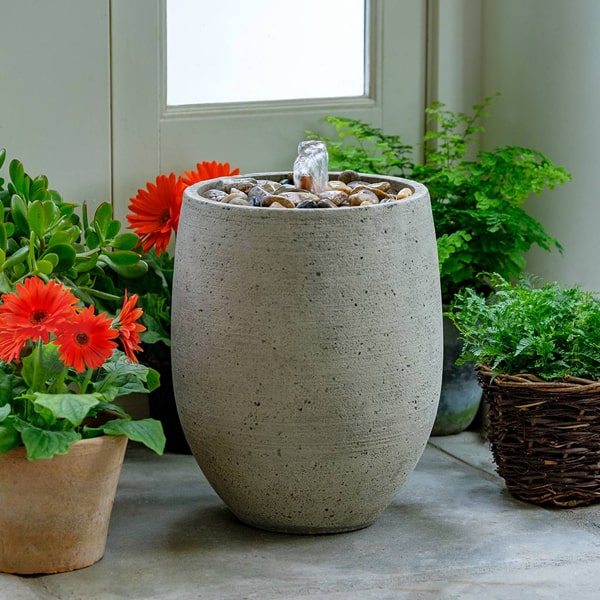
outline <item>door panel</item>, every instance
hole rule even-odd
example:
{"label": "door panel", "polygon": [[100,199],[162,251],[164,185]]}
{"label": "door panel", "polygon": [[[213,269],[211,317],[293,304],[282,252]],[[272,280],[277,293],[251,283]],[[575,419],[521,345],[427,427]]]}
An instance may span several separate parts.
{"label": "door panel", "polygon": [[[299,140],[304,139],[304,130],[330,131],[321,120],[329,114],[363,119],[392,133],[399,133],[408,143],[416,144],[422,136],[426,62],[426,3],[421,0],[371,0],[371,83],[369,97],[340,99],[269,102],[219,106],[167,107],[165,84],[165,0],[111,0],[111,28],[113,103],[113,199],[117,216],[123,217],[127,209],[128,198],[159,173],[189,169],[202,160],[228,161],[243,172],[291,169]],[[328,57],[332,70],[344,58],[342,53]]]}

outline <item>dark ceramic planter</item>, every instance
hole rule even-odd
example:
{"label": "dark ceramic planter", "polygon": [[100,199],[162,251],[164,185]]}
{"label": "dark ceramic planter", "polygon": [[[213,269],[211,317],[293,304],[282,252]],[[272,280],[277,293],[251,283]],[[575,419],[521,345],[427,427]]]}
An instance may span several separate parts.
{"label": "dark ceramic planter", "polygon": [[439,404],[432,432],[434,436],[450,435],[459,433],[467,429],[473,422],[481,404],[482,390],[477,380],[473,362],[457,366],[455,363],[462,350],[462,344],[458,337],[458,330],[447,316],[443,320],[444,330],[444,354],[442,384]]}

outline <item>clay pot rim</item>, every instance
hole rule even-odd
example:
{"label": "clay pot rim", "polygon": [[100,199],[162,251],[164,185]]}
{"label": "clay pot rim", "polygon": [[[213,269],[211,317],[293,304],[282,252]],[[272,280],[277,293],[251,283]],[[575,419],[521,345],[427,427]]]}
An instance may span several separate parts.
{"label": "clay pot rim", "polygon": [[[413,190],[413,195],[398,201],[387,202],[364,206],[344,206],[329,210],[321,208],[304,208],[297,210],[266,207],[260,207],[260,211],[255,211],[257,207],[224,203],[202,197],[198,192],[199,189],[209,189],[219,180],[227,181],[247,178],[264,179],[274,181],[284,178],[289,175],[289,171],[273,171],[271,172],[262,172],[231,176],[222,176],[198,182],[187,187],[184,191],[184,199],[212,206],[217,206],[225,210],[250,210],[254,213],[259,212],[264,215],[267,211],[271,214],[279,213],[284,214],[335,214],[377,209],[391,210],[399,206],[409,206],[417,202],[422,202],[424,198],[428,197],[428,191],[425,185],[416,181],[394,176],[358,173],[361,179],[368,182],[388,181],[399,182]],[[330,180],[339,175],[342,171],[329,171]]]}
{"label": "clay pot rim", "polygon": [[[104,435],[88,438],[81,439],[71,445],[68,453],[61,455],[55,455],[53,458],[59,459],[67,456],[72,453],[86,452],[94,446],[100,446],[109,443],[121,443],[121,440],[127,436],[123,435],[112,435],[104,434]],[[3,454],[0,454],[0,461],[4,458],[21,459],[27,460],[26,453],[26,449],[24,445],[20,445]],[[34,463],[42,463],[46,460],[53,460],[51,459],[39,459],[27,462]]]}

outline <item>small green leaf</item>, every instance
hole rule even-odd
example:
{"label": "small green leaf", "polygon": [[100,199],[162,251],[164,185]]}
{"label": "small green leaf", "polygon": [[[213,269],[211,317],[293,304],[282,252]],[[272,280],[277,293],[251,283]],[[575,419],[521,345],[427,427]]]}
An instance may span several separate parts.
{"label": "small green leaf", "polygon": [[28,273],[28,267],[23,263],[19,263],[21,264],[18,264],[12,268],[12,275],[13,279],[18,279],[22,277],[27,273]]}
{"label": "small green leaf", "polygon": [[45,200],[43,203],[45,216],[46,226],[47,229],[50,229],[50,227],[55,226],[58,222],[60,220],[61,214],[59,209],[55,203],[49,200]]}
{"label": "small green leaf", "polygon": [[25,177],[23,164],[17,159],[13,159],[10,163],[9,168],[9,174],[12,182],[18,192],[21,193],[23,186]]}
{"label": "small green leaf", "polygon": [[137,246],[139,242],[139,237],[135,233],[127,232],[128,233],[123,233],[114,238],[112,242],[112,247],[119,250],[133,250]]}
{"label": "small green leaf", "polygon": [[91,270],[95,267],[97,263],[98,257],[97,255],[92,255],[92,256],[83,260],[78,260],[74,265],[75,270],[79,273],[84,273]]}
{"label": "small green leaf", "polygon": [[43,259],[41,259],[36,262],[37,272],[44,275],[48,275],[52,273],[55,266],[50,262]]}
{"label": "small green leaf", "polygon": [[65,366],[59,356],[58,346],[54,344],[51,343],[40,346],[35,346],[31,353],[23,358],[21,375],[29,389],[40,389],[48,378],[53,378],[61,375],[65,371]]}
{"label": "small green leaf", "polygon": [[25,201],[19,194],[13,194],[11,198],[11,215],[16,227],[25,234],[29,236],[30,230],[27,218],[27,206]]}
{"label": "small green leaf", "polygon": [[130,279],[134,279],[142,276],[148,272],[148,266],[146,262],[138,258],[136,264],[128,265],[126,266],[120,265],[110,259],[108,255],[103,255],[102,260],[115,272],[125,278]]}
{"label": "small green leaf", "polygon": [[55,190],[48,190],[49,199],[54,203],[60,206],[64,203],[63,202],[62,198],[59,192]]}
{"label": "small green leaf", "polygon": [[47,177],[43,175],[40,175],[32,180],[30,191],[30,200],[45,200],[47,196],[47,190],[48,182]]}
{"label": "small green leaf", "polygon": [[[21,378],[13,374],[5,374],[0,378],[0,406],[10,406],[10,402],[18,395],[17,389],[21,383]],[[1,420],[6,417],[2,417]]]}
{"label": "small green leaf", "polygon": [[121,419],[115,419],[104,424],[101,428],[107,435],[126,435],[130,440],[142,443],[159,455],[163,455],[166,440],[161,423],[154,419],[131,420]]}
{"label": "small green leaf", "polygon": [[55,269],[60,272],[67,270],[75,264],[76,256],[75,250],[70,244],[58,243],[56,244],[51,244],[48,248],[48,252],[57,256],[59,262],[55,265]]}
{"label": "small green leaf", "polygon": [[2,167],[5,161],[6,155],[6,150],[3,148],[1,148],[0,151],[0,168]]}
{"label": "small green leaf", "polygon": [[105,236],[106,240],[111,240],[117,236],[121,228],[121,223],[117,220],[112,220],[108,225]]}
{"label": "small green leaf", "polygon": [[113,265],[117,265],[121,267],[130,267],[136,265],[140,259],[138,254],[134,252],[130,251],[114,251],[109,254],[104,252],[101,256],[101,259],[108,263],[112,267]]}
{"label": "small green leaf", "polygon": [[[59,263],[59,259],[58,255],[52,252],[45,252],[42,258],[51,264],[53,270]],[[38,264],[39,266],[39,261]]]}
{"label": "small green leaf", "polygon": [[19,433],[12,426],[8,425],[4,425],[0,424],[0,455],[5,453],[11,450],[19,445],[20,441]]}
{"label": "small green leaf", "polygon": [[96,394],[77,394],[73,393],[57,394],[48,394],[36,393],[34,403],[50,410],[55,418],[68,420],[74,426],[78,426],[87,416],[92,408],[96,407],[100,402],[100,397]]}
{"label": "small green leaf", "polygon": [[38,200],[30,203],[27,210],[27,220],[31,229],[40,240],[44,237],[46,226],[45,210],[42,202]]}
{"label": "small green leaf", "polygon": [[106,202],[101,204],[97,209],[94,216],[94,220],[95,226],[101,237],[106,238],[108,237],[107,232],[111,223],[113,214],[112,207],[110,204]]}
{"label": "small green leaf", "polygon": [[156,390],[160,385],[160,373],[153,368],[149,368],[146,384],[149,392]]}
{"label": "small green leaf", "polygon": [[21,247],[8,257],[6,259],[1,267],[4,270],[12,268],[21,263],[25,260],[29,252],[29,247]]}
{"label": "small green leaf", "polygon": [[91,231],[87,233],[85,241],[86,241],[86,244],[89,249],[95,249],[99,247],[100,243],[100,239],[98,235],[95,231]]}
{"label": "small green leaf", "polygon": [[7,241],[7,235],[6,226],[4,223],[0,223],[0,249],[4,252],[6,251]]}
{"label": "small green leaf", "polygon": [[102,395],[106,398],[111,399],[133,393],[143,393],[151,391],[157,387],[157,379],[158,373],[152,369],[140,363],[132,363],[122,351],[114,351],[109,360],[105,362],[102,368],[109,376],[104,380],[102,379],[94,384],[94,391]]}
{"label": "small green leaf", "polygon": [[4,405],[0,406],[0,422],[4,421],[11,413],[11,407],[8,403]]}
{"label": "small green leaf", "polygon": [[61,244],[71,245],[72,238],[70,234],[65,231],[59,230],[52,235],[49,242],[50,247],[54,245]]}

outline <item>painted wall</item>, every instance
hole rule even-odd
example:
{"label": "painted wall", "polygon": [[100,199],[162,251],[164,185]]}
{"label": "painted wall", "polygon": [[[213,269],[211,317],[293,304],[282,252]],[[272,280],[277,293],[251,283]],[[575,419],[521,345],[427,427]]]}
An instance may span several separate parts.
{"label": "painted wall", "polygon": [[488,122],[484,143],[486,148],[507,144],[529,146],[542,152],[555,162],[564,165],[573,175],[573,182],[528,201],[527,208],[564,247],[564,255],[533,250],[528,257],[528,270],[549,279],[568,284],[577,283],[588,289],[600,290],[600,237],[598,229],[600,218],[600,201],[596,186],[595,175],[598,169],[600,122],[598,115],[600,92],[600,37],[597,30],[600,19],[600,2],[596,0],[578,0],[574,3],[563,0],[483,0],[482,23],[482,40],[483,58],[482,83],[484,94],[502,93]]}
{"label": "painted wall", "polygon": [[48,176],[51,187],[59,191],[67,201],[97,203],[110,199],[110,111],[109,34],[109,0],[3,0],[0,4],[0,37],[2,44],[0,79],[0,146],[7,149],[7,162],[2,172],[7,172],[8,158],[18,158],[24,163],[26,171],[33,176],[44,174]]}
{"label": "painted wall", "polygon": [[439,100],[455,111],[468,111],[473,105],[482,101],[483,97],[481,75],[482,66],[481,37],[481,0],[429,0],[428,10],[429,14],[429,48],[427,104]]}

